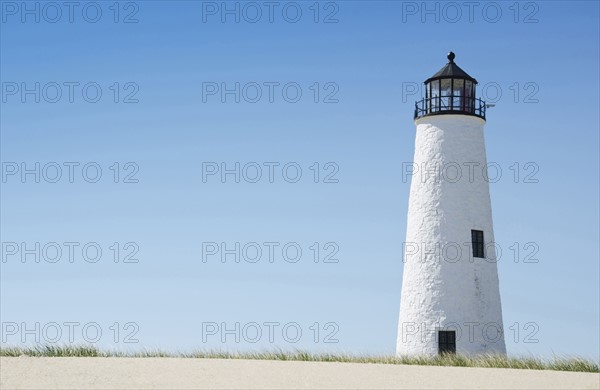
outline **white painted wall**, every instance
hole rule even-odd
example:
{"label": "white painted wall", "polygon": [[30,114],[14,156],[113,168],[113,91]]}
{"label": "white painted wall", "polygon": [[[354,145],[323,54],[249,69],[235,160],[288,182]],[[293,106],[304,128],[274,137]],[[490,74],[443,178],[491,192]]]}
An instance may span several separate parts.
{"label": "white painted wall", "polygon": [[[414,162],[419,170],[415,170],[411,182],[397,346],[398,355],[434,355],[438,353],[437,329],[457,330],[456,350],[458,354],[507,353],[503,335],[496,332],[503,328],[495,248],[487,244],[494,242],[492,217],[488,178],[482,173],[487,164],[483,131],[485,121],[477,117],[464,115],[436,115],[417,119]],[[471,229],[482,230],[486,244],[485,259],[472,257],[471,240]],[[424,174],[424,167],[435,168],[437,163],[441,174]]]}

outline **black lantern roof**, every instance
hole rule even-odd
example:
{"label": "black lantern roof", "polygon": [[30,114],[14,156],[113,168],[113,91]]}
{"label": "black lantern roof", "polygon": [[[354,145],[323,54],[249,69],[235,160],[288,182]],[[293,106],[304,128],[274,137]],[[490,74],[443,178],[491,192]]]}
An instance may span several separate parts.
{"label": "black lantern roof", "polygon": [[455,54],[452,52],[450,52],[447,57],[449,61],[446,65],[435,74],[424,82],[428,83],[431,81],[444,78],[448,78],[463,79],[473,81],[471,82],[477,83],[476,79],[475,79],[469,75],[457,65],[454,62]]}

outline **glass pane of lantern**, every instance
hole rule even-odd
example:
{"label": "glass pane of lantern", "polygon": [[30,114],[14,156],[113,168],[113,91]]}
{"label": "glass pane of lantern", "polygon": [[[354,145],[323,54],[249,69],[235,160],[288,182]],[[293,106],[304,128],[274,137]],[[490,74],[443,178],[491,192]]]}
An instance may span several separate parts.
{"label": "glass pane of lantern", "polygon": [[472,82],[467,80],[466,82],[465,80],[465,96],[467,97],[471,97],[472,86]]}
{"label": "glass pane of lantern", "polygon": [[463,106],[464,106],[463,92],[464,84],[464,80],[460,79],[455,79],[454,81],[453,98],[453,110],[464,110]]}
{"label": "glass pane of lantern", "polygon": [[443,96],[441,97],[440,108],[442,110],[449,110],[450,108],[450,97],[448,96]]}
{"label": "glass pane of lantern", "polygon": [[442,79],[441,82],[441,95],[444,96],[450,96],[452,93],[452,89],[451,87],[452,83],[452,79]]}
{"label": "glass pane of lantern", "polygon": [[430,83],[431,89],[430,107],[432,111],[436,111],[438,106],[438,97],[440,92],[439,89],[439,80],[435,80]]}
{"label": "glass pane of lantern", "polygon": [[471,112],[474,105],[473,97],[474,97],[472,93],[473,89],[473,85],[472,81],[465,80],[464,110],[467,111]]}
{"label": "glass pane of lantern", "polygon": [[432,97],[439,96],[439,80],[435,80],[430,83],[431,87],[431,95]]}
{"label": "glass pane of lantern", "polygon": [[460,79],[454,79],[454,86],[453,95],[456,96],[462,96],[463,92],[464,82],[464,80]]}

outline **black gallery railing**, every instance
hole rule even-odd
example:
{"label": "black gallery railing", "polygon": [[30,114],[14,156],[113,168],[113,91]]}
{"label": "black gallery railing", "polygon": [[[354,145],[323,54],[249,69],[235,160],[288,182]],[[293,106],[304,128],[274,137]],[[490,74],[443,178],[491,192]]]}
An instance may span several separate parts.
{"label": "black gallery railing", "polygon": [[436,96],[428,98],[425,98],[415,103],[415,112],[414,117],[415,119],[426,115],[449,114],[454,114],[473,115],[485,119],[486,105],[484,101],[478,98],[476,98],[454,95],[456,96]]}

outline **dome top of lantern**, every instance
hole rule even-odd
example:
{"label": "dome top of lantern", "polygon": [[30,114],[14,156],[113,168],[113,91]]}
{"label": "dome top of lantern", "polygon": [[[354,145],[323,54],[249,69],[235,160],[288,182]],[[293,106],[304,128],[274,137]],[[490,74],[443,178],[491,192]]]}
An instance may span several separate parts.
{"label": "dome top of lantern", "polygon": [[447,54],[448,63],[435,74],[425,81],[425,83],[429,83],[431,81],[446,78],[462,79],[469,80],[477,84],[476,79],[472,77],[468,74],[462,69],[454,62],[455,55],[452,51]]}

